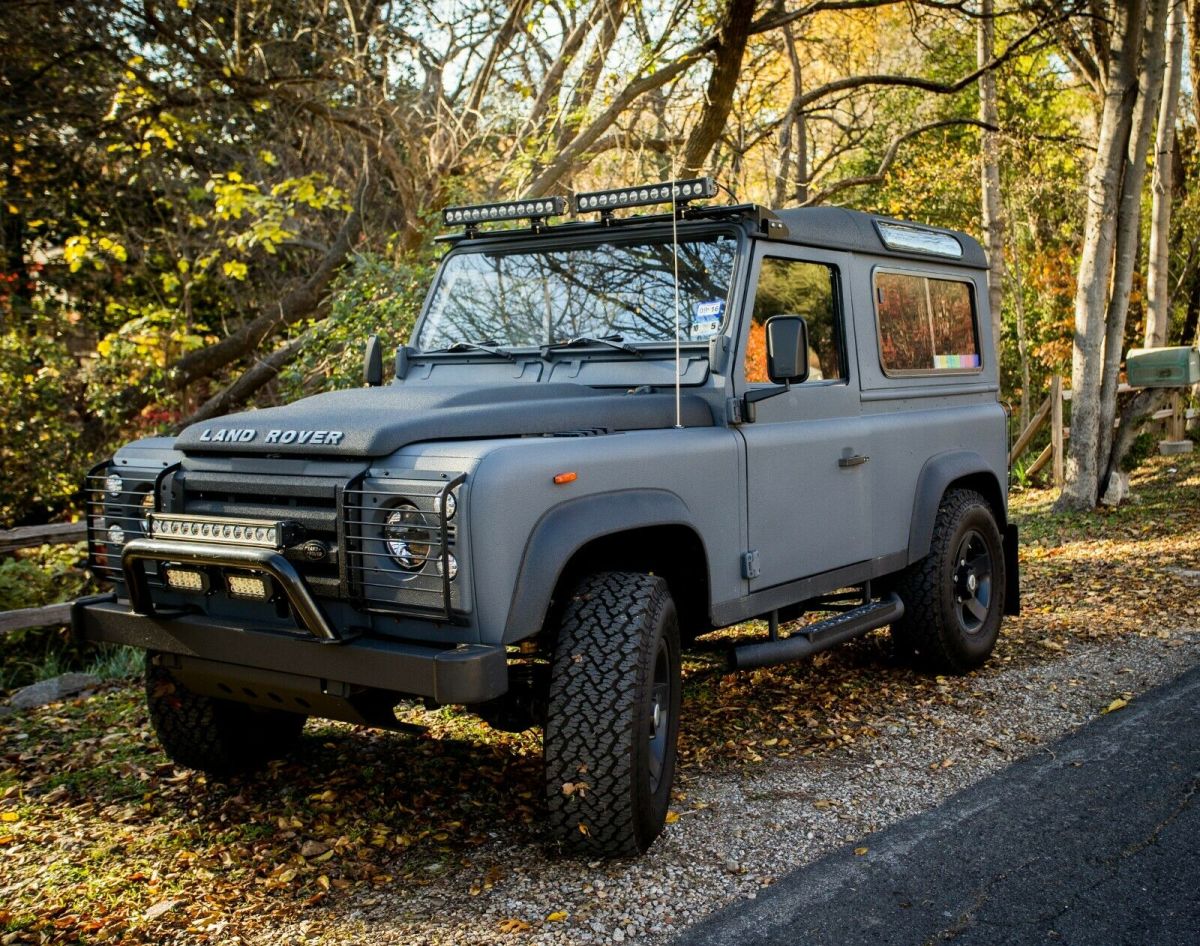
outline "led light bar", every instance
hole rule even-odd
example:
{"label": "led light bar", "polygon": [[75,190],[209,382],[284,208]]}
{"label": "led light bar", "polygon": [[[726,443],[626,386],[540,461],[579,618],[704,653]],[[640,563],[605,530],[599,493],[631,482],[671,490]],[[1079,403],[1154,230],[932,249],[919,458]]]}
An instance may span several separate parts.
{"label": "led light bar", "polygon": [[717,185],[711,177],[698,178],[576,194],[574,198],[575,213],[598,212],[606,213],[623,207],[642,206],[672,202],[672,190],[676,205],[684,204],[692,200],[712,198],[717,195]]}
{"label": "led light bar", "polygon": [[167,586],[173,590],[194,593],[201,593],[208,590],[208,580],[207,575],[199,571],[171,566],[167,566],[163,569]]}
{"label": "led light bar", "polygon": [[155,513],[150,516],[150,538],[193,541],[281,549],[293,543],[296,538],[296,525],[286,522],[244,519],[234,519],[208,516]]}
{"label": "led light bar", "polygon": [[889,249],[927,254],[960,259],[963,255],[963,248],[958,239],[951,234],[914,226],[876,220],[875,224],[882,240]]}
{"label": "led light bar", "polygon": [[269,587],[266,579],[259,576],[227,573],[225,577],[230,595],[234,597],[264,600],[268,599],[270,595]]}
{"label": "led light bar", "polygon": [[562,215],[566,209],[566,200],[562,196],[549,197],[475,205],[448,207],[443,212],[443,221],[446,226],[475,226],[481,223],[497,221],[529,219],[543,219],[548,217]]}

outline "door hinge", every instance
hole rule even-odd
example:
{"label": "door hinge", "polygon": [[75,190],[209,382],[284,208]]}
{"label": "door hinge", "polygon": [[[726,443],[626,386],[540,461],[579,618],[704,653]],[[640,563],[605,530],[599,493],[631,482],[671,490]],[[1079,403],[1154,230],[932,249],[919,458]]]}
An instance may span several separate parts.
{"label": "door hinge", "polygon": [[737,397],[732,397],[726,399],[726,422],[731,425],[738,425],[744,423],[743,410],[743,403],[741,398]]}
{"label": "door hinge", "polygon": [[751,550],[743,553],[742,562],[743,577],[746,579],[753,579],[761,576],[761,570],[759,558],[759,552],[756,550]]}

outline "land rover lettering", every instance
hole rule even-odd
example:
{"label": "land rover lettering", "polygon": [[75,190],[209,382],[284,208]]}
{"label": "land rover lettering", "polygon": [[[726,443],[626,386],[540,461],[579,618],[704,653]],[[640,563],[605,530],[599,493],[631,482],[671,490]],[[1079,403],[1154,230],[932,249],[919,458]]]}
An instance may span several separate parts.
{"label": "land rover lettering", "polygon": [[337,445],[344,436],[344,432],[337,430],[292,430],[270,429],[264,439],[264,443],[292,444],[290,443],[320,445]]}

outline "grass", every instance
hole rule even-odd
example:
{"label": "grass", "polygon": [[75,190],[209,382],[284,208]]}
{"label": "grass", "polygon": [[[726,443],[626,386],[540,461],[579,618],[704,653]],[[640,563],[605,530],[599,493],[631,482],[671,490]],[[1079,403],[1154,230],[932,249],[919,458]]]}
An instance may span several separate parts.
{"label": "grass", "polygon": [[[221,780],[173,767],[156,745],[137,684],[127,679],[138,656],[123,651],[103,657],[114,682],[91,698],[0,720],[0,928],[20,942],[243,942],[365,890],[398,897],[470,862],[484,844],[537,845],[541,804],[540,735],[499,733],[456,709],[411,713],[430,728],[426,735],[397,734],[311,721],[297,753],[255,775]],[[1151,458],[1133,474],[1136,502],[1119,509],[1069,516],[1053,513],[1051,493],[1029,489],[1014,496],[1012,512],[1022,528],[1023,615],[1007,621],[993,662],[978,673],[1054,659],[1078,647],[1102,645],[1130,634],[1160,635],[1200,619],[1200,596],[1167,568],[1200,569],[1200,458]],[[932,704],[955,702],[973,689],[973,677],[930,680],[890,660],[885,634],[875,634],[802,663],[729,675],[718,660],[724,639],[686,654],[686,682],[677,807],[685,807],[690,784],[702,773],[753,768],[778,757],[822,758],[846,744],[872,740],[889,721],[919,720]],[[321,842],[325,853],[304,857],[305,842]],[[150,906],[179,901],[157,917],[146,918]]]}

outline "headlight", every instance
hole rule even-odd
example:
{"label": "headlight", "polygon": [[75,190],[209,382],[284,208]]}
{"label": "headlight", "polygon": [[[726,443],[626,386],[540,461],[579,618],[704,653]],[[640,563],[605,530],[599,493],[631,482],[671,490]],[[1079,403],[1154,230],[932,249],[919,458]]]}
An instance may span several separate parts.
{"label": "headlight", "polygon": [[124,490],[124,483],[121,477],[114,473],[108,475],[105,480],[105,488],[110,495],[119,497]]}
{"label": "headlight", "polygon": [[[447,558],[448,566],[448,575],[451,582],[457,577],[458,571],[458,566],[456,558],[453,554],[448,554]],[[436,558],[436,568],[439,576],[443,576],[443,562],[440,556]]]}
{"label": "headlight", "polygon": [[124,545],[125,537],[124,531],[121,526],[117,524],[112,524],[107,531],[107,536],[108,540],[112,545],[117,546]]}
{"label": "headlight", "polygon": [[[455,494],[452,492],[446,494],[445,503],[445,515],[447,520],[453,519],[457,510],[457,503]],[[435,510],[439,504],[435,499]]]}
{"label": "headlight", "polygon": [[431,555],[431,532],[423,515],[413,503],[404,501],[393,508],[388,514],[384,528],[384,537],[387,548],[394,562],[402,569],[412,572],[419,572]]}

